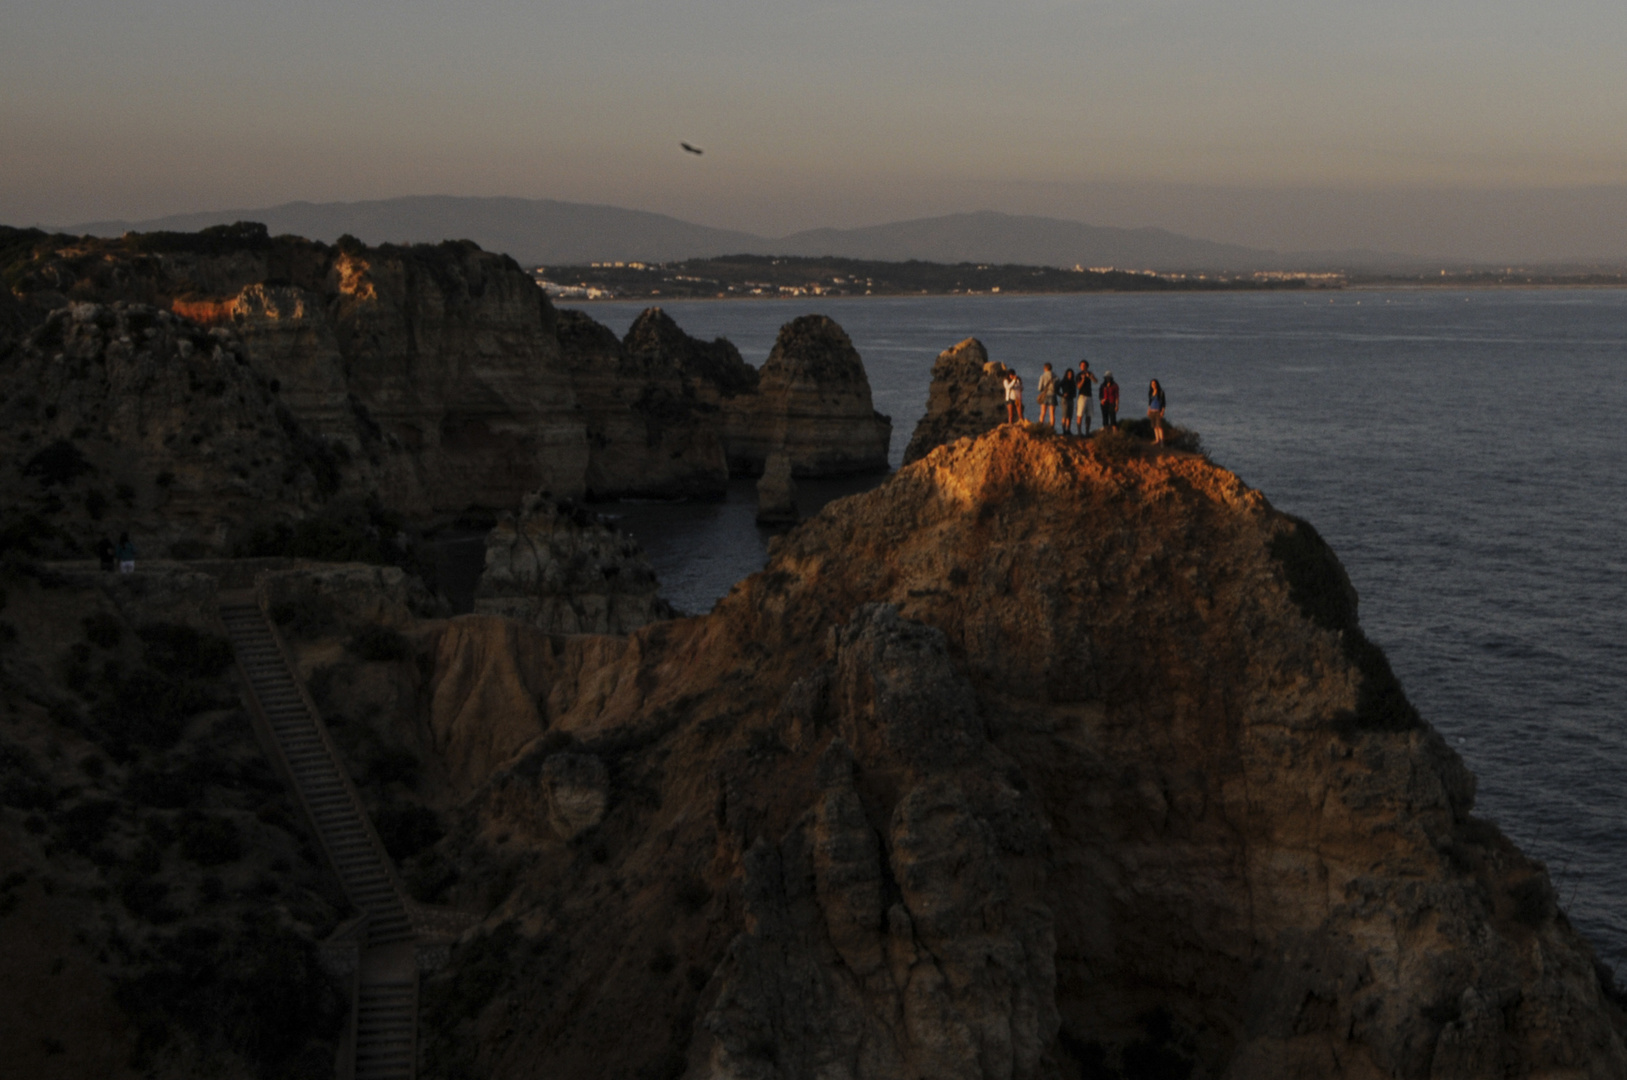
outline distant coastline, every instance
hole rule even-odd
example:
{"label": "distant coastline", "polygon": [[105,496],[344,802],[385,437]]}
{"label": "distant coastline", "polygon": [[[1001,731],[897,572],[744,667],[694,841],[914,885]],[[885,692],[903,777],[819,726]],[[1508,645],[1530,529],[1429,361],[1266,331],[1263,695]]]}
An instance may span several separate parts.
{"label": "distant coastline", "polygon": [[668,262],[619,261],[532,268],[533,278],[555,299],[574,302],[643,299],[754,299],[818,297],[985,295],[1046,295],[1083,293],[1252,291],[1343,287],[1344,274],[1282,271],[1175,273],[1107,266],[1063,268],[1012,264],[861,260],[835,257],[739,255]]}
{"label": "distant coastline", "polygon": [[670,262],[619,261],[531,268],[532,277],[556,300],[573,303],[612,302],[634,300],[729,300],[976,295],[1057,295],[1061,294],[1316,290],[1583,288],[1627,288],[1627,272],[1608,270],[1447,269],[1412,273],[1344,271],[1198,271],[1179,273],[1112,267],[1052,267],[1012,264],[858,260],[848,258],[738,255]]}

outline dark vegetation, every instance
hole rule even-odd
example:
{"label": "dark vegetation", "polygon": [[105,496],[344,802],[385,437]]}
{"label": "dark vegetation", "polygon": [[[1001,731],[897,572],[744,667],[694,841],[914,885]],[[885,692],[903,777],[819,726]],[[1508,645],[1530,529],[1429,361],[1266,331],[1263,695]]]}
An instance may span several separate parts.
{"label": "dark vegetation", "polygon": [[[340,921],[345,903],[297,826],[281,782],[267,764],[223,676],[233,659],[227,640],[189,626],[160,622],[132,626],[106,607],[79,620],[85,638],[64,651],[59,688],[49,688],[51,722],[91,743],[90,751],[41,754],[7,736],[0,739],[0,804],[26,814],[22,827],[53,871],[41,884],[61,904],[73,905],[88,954],[105,972],[137,1035],[130,1067],[143,1072],[187,1059],[208,1075],[247,1072],[265,1078],[331,1076],[336,1044],[347,1006],[318,964],[315,943]],[[14,903],[23,875],[0,880],[0,910]]]}
{"label": "dark vegetation", "polygon": [[403,517],[371,500],[364,503],[333,502],[317,515],[292,524],[284,522],[258,526],[235,545],[232,554],[237,558],[284,557],[333,562],[356,562],[395,566],[419,577],[433,592],[436,576],[433,558],[410,539]]}
{"label": "dark vegetation", "polygon": [[120,981],[118,1001],[139,1027],[138,1044],[132,1066],[144,1068],[174,1040],[176,1027],[185,1030],[203,1051],[233,1050],[253,1065],[262,1077],[324,1078],[332,1076],[334,1041],[347,1009],[318,966],[314,944],[262,915],[245,913],[239,921],[194,925],[155,939],[144,951],[139,973]]}
{"label": "dark vegetation", "polygon": [[1367,638],[1357,622],[1357,595],[1332,550],[1308,522],[1295,518],[1291,527],[1278,532],[1271,541],[1271,553],[1283,569],[1290,588],[1290,598],[1307,618],[1322,628],[1340,634],[1344,654],[1363,675],[1355,711],[1336,720],[1340,732],[1348,736],[1364,731],[1403,732],[1419,727],[1423,722],[1404,692],[1381,649]]}
{"label": "dark vegetation", "polygon": [[1112,269],[1097,270],[977,263],[892,262],[829,257],[733,255],[676,262],[558,266],[540,269],[538,274],[554,284],[610,290],[620,297],[740,297],[802,295],[839,296],[986,293],[1146,292],[1303,289],[1309,286],[1305,279],[1257,278],[1252,275],[1165,275]]}
{"label": "dark vegetation", "polygon": [[440,1080],[473,1080],[481,1076],[474,1053],[475,1039],[462,1036],[461,1029],[473,1022],[497,994],[515,976],[516,961],[526,954],[516,925],[510,921],[454,950],[452,961],[444,973],[425,981],[421,994],[420,1038],[424,1046],[423,1076]]}

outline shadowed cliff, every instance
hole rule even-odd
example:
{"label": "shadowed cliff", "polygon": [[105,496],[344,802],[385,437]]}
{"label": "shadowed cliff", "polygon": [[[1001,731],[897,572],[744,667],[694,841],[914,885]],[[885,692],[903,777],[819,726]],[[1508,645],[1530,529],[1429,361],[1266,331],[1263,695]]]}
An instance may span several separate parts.
{"label": "shadowed cliff", "polygon": [[461,867],[451,901],[494,910],[427,990],[425,1063],[435,1075],[1098,1077],[1103,1076],[1357,1077],[1618,1076],[1627,1065],[1612,990],[1559,910],[1546,872],[1472,812],[1474,778],[1409,704],[1380,653],[1361,636],[1349,581],[1315,532],[1198,455],[1157,453],[1129,438],[1084,443],[1011,427],[939,448],[874,491],[838,502],[775,544],[767,569],[741,583],[710,616],[649,626],[627,638],[515,642],[531,679],[515,697],[543,704],[504,735],[514,755],[487,773],[464,773],[441,852]]}

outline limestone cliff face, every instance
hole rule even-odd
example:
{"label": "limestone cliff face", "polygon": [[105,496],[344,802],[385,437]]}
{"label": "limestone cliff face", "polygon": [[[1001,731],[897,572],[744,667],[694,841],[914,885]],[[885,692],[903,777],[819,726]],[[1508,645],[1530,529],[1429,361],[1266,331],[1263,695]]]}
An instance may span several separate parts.
{"label": "limestone cliff face", "polygon": [[398,511],[423,517],[454,513],[471,506],[511,506],[539,487],[564,498],[581,495],[588,458],[585,427],[560,351],[549,300],[513,261],[465,242],[436,245],[332,248],[289,237],[268,238],[262,226],[241,226],[195,234],[160,234],[123,241],[88,241],[39,255],[20,283],[26,298],[40,309],[73,299],[152,303],[195,321],[232,330],[251,369],[276,387],[285,408],[302,427],[340,454],[342,494],[377,497]]}
{"label": "limestone cliff face", "polygon": [[[1474,778],[1407,702],[1382,655],[1362,637],[1348,580],[1314,532],[1202,457],[1004,429],[938,449],[872,492],[835,503],[776,543],[766,571],[743,582],[707,617],[658,623],[550,669],[551,685],[532,689],[546,735],[479,778],[446,845],[466,870],[453,902],[490,906],[489,937],[471,942],[426,987],[425,1059],[493,1075],[682,1075],[698,1077],[1416,1077],[1616,1077],[1627,1071],[1621,1023],[1583,943],[1559,912],[1545,871],[1472,813]],[[602,820],[565,839],[551,809],[549,758],[562,752],[598,758],[609,778]],[[490,989],[470,1004],[458,973],[474,963]]]}
{"label": "limestone cliff face", "polygon": [[534,494],[524,502],[518,515],[503,518],[488,537],[485,568],[476,590],[475,611],[520,619],[552,634],[625,634],[654,621],[672,617],[671,607],[659,596],[657,579],[634,540],[617,534],[584,513],[563,509],[548,498]]}
{"label": "limestone cliff face", "polygon": [[939,354],[933,366],[926,413],[917,424],[904,455],[904,464],[918,460],[937,447],[964,437],[983,434],[1005,420],[1003,379],[1007,369],[1003,364],[989,361],[986,350],[976,338],[970,338]]}
{"label": "limestone cliff face", "polygon": [[781,328],[775,346],[761,369],[756,398],[734,397],[724,406],[728,415],[727,439],[731,468],[738,472],[760,474],[769,455],[782,446],[790,458],[794,476],[824,476],[886,470],[891,420],[874,410],[869,383],[861,358],[840,326],[826,316],[801,316]]}
{"label": "limestone cliff face", "polygon": [[541,488],[561,498],[580,494],[587,461],[585,433],[554,331],[554,313],[545,295],[511,259],[481,252],[472,245],[442,245],[433,256],[407,257],[388,250],[339,255],[328,272],[334,335],[347,362],[347,383],[386,437],[408,450],[427,509],[445,511],[466,507],[515,505],[526,493]]}
{"label": "limestone cliff face", "polygon": [[[588,454],[584,485],[587,497],[720,497],[727,491],[728,467],[723,448],[720,413],[714,402],[701,404],[687,379],[681,350],[628,348],[608,329],[576,310],[559,312],[557,327],[562,354],[586,421]],[[631,342],[650,320],[647,312],[629,336]]]}
{"label": "limestone cliff face", "polygon": [[331,460],[280,404],[265,378],[248,365],[246,344],[224,327],[211,330],[147,305],[122,303],[106,305],[84,303],[56,310],[4,360],[4,395],[0,399],[0,492],[13,530],[10,541],[44,550],[89,550],[100,535],[136,534],[143,558],[225,546],[232,523],[301,516],[331,493]]}

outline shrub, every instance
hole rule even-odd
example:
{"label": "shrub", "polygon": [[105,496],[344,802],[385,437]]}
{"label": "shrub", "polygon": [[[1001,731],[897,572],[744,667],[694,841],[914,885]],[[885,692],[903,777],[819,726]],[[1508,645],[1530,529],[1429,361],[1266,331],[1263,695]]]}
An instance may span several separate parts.
{"label": "shrub", "polygon": [[205,786],[203,771],[193,765],[164,772],[153,768],[142,768],[132,772],[122,793],[127,800],[141,806],[163,809],[184,809],[197,806],[202,800]]}
{"label": "shrub", "polygon": [[63,842],[74,851],[87,854],[104,839],[108,825],[118,810],[117,804],[109,800],[86,800],[62,812],[57,818]]}
{"label": "shrub", "polygon": [[278,625],[304,640],[318,637],[332,625],[334,620],[331,607],[312,591],[305,591],[293,598],[277,602],[271,609],[271,615]]}
{"label": "shrub", "polygon": [[243,849],[240,833],[235,821],[228,818],[193,812],[185,816],[180,823],[180,843],[182,855],[201,866],[216,866],[236,861],[242,857]]}
{"label": "shrub", "polygon": [[367,774],[370,781],[379,784],[400,783],[410,787],[416,787],[420,776],[421,766],[417,757],[409,751],[398,748],[385,747],[377,750],[368,759]]}
{"label": "shrub", "polygon": [[346,650],[363,661],[382,662],[409,660],[412,656],[412,650],[406,639],[398,632],[388,627],[369,625],[357,630],[346,644]]}
{"label": "shrub", "polygon": [[236,934],[215,926],[189,926],[158,942],[152,962],[118,984],[117,999],[141,1031],[137,1053],[147,1056],[170,1040],[176,1028],[190,1032],[207,1054],[228,1048],[249,1061],[261,1077],[332,1076],[333,1043],[346,1011],[317,963],[314,946],[265,915],[249,918]]}
{"label": "shrub", "polygon": [[36,478],[46,487],[69,483],[84,473],[93,471],[93,467],[76,445],[69,441],[59,439],[34,454],[24,466],[22,475]]}
{"label": "shrub", "polygon": [[147,624],[137,630],[145,645],[147,662],[154,667],[183,677],[200,678],[215,678],[232,665],[235,650],[225,637],[179,624]]}
{"label": "shrub", "polygon": [[128,873],[120,877],[118,892],[121,901],[132,914],[146,921],[156,924],[172,923],[179,915],[167,902],[170,887],[166,883],[139,873]]}
{"label": "shrub", "polygon": [[178,740],[188,718],[213,703],[211,698],[196,687],[143,667],[115,684],[111,701],[99,712],[100,725],[110,740],[109,752],[117,758],[124,756],[120,748],[123,743],[160,750],[168,749]]}
{"label": "shrub", "polygon": [[104,611],[86,617],[81,621],[86,637],[92,644],[104,649],[112,649],[120,643],[123,633],[123,625],[115,615]]}
{"label": "shrub", "polygon": [[389,855],[396,860],[406,859],[435,844],[444,836],[444,830],[437,815],[427,807],[414,803],[385,807],[375,816],[375,827]]}

